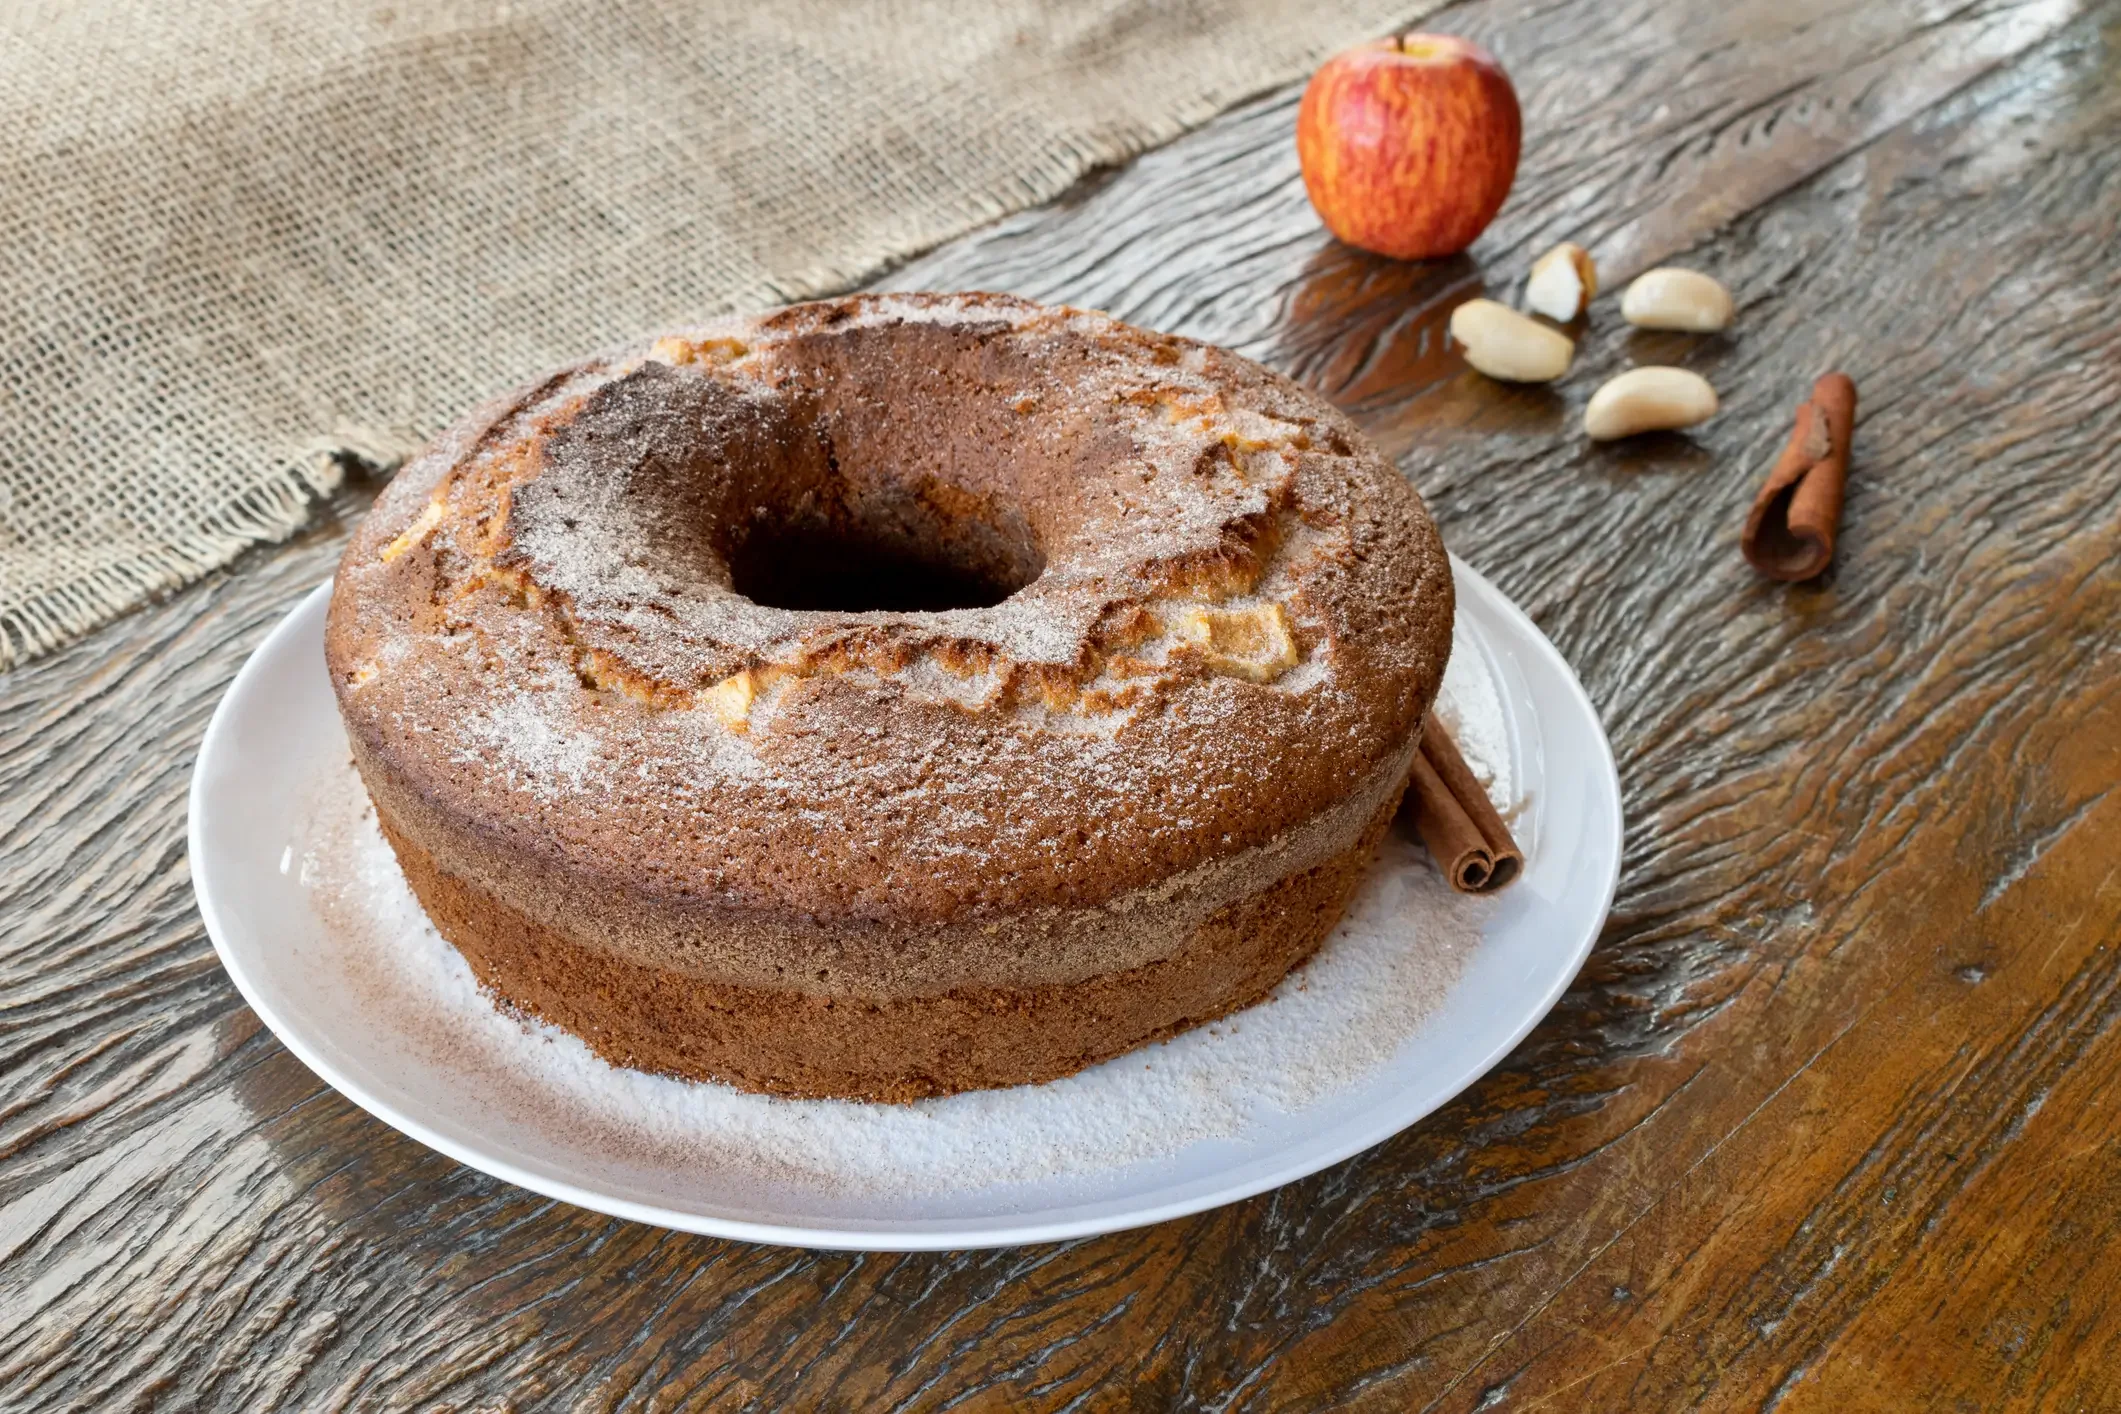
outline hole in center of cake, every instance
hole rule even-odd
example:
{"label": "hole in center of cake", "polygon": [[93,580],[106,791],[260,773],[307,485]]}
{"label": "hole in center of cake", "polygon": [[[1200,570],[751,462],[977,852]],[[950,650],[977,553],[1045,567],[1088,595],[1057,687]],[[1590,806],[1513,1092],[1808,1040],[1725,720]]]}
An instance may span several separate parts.
{"label": "hole in center of cake", "polygon": [[[973,397],[856,396],[841,388],[855,376],[845,367],[818,369],[813,380],[836,389],[845,406],[828,406],[803,378],[777,389],[735,388],[697,371],[652,362],[601,389],[546,444],[541,472],[511,491],[508,527],[532,567],[560,563],[587,539],[655,567],[663,582],[687,592],[725,584],[761,607],[830,612],[933,612],[994,607],[1035,581],[1045,571],[1044,537],[1073,470],[1024,433],[1011,406]],[[898,371],[936,364],[878,346],[854,370],[880,363]]]}
{"label": "hole in center of cake", "polygon": [[[930,612],[995,606],[1036,579],[1044,564],[1034,548],[992,526],[979,526],[979,532],[936,533],[936,525],[870,525],[799,520],[757,524],[728,558],[733,588],[757,604],[790,610]],[[917,529],[932,532],[927,535],[905,533]]]}

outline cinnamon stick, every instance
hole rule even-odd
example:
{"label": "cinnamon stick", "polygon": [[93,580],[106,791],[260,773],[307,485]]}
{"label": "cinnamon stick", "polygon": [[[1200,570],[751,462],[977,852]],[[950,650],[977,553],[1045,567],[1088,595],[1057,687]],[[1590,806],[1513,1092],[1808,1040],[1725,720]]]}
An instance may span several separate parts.
{"label": "cinnamon stick", "polygon": [[1810,399],[1799,407],[1791,437],[1756,498],[1742,535],[1742,551],[1757,570],[1773,578],[1795,582],[1815,577],[1830,564],[1844,500],[1856,403],[1856,387],[1844,373],[1832,372],[1815,381]]}
{"label": "cinnamon stick", "polygon": [[1523,856],[1503,820],[1440,721],[1432,713],[1426,721],[1409,788],[1418,833],[1455,890],[1471,893],[1500,889],[1522,872]]}

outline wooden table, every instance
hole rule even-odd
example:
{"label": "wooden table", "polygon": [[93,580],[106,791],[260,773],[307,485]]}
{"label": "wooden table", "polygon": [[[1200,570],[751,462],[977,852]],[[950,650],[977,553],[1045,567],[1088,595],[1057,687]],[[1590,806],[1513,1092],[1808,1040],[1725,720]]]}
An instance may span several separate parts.
{"label": "wooden table", "polygon": [[[1511,1058],[1442,1113],[1375,1150],[1275,1194],[1150,1230],[1042,1248],[909,1257],[798,1252],[679,1236],[549,1202],[431,1154],[324,1089],[247,1012],[213,958],[192,903],[182,834],[186,784],[206,717],[244,655],[332,562],[366,494],[348,493],[321,527],[0,681],[0,1406],[946,1409],[2121,1409],[2121,622],[2121,0],[1887,4],[1855,0],[1485,0],[1433,20],[1497,50],[1527,101],[1527,160],[1506,213],[1468,257],[1420,267],[1370,259],[1324,240],[1301,195],[1291,147],[1294,91],[1271,96],[1070,196],[914,262],[884,284],[1013,289],[1232,344],[1315,385],[1359,417],[1427,495],[1452,545],[1521,603],[1577,666],[1613,737],[1630,821],[1619,899],[1596,954],[1557,1010]],[[1446,313],[1567,236],[1592,246],[1610,285],[1673,256],[1723,276],[1742,303],[1729,338],[1628,333],[1604,303],[1565,384],[1513,391],[1468,373],[1441,337]],[[1864,392],[1840,563],[1825,582],[1790,589],[1752,576],[1735,549],[1742,513],[1813,374],[1839,365]],[[1724,392],[1725,413],[1697,434],[1594,449],[1576,431],[1583,401],[1603,377],[1635,361],[1684,362]]]}

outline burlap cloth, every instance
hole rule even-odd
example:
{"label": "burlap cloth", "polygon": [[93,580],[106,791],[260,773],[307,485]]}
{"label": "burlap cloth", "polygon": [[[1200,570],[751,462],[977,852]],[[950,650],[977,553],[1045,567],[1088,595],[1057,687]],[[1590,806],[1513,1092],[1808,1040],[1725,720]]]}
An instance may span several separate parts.
{"label": "burlap cloth", "polygon": [[901,256],[1058,193],[1089,168],[1133,154],[1264,88],[1300,76],[1323,54],[1430,9],[1418,0],[1238,0],[835,4],[822,0],[539,0],[523,3],[309,4],[288,0],[22,0],[0,7],[0,668],[46,651],[260,543],[292,534],[355,461],[385,466],[486,392],[632,333],[845,287]]}

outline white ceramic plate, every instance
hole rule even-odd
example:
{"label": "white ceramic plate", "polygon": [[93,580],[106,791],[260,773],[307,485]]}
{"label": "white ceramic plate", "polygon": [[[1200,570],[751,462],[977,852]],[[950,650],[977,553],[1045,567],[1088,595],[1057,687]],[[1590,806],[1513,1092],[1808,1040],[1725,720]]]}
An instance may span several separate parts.
{"label": "white ceramic plate", "polygon": [[[836,1190],[810,1176],[728,1172],[697,1160],[612,1155],[536,1110],[510,1109],[412,1035],[401,1008],[370,1004],[322,974],[326,927],[294,861],[315,853],[319,786],[346,769],[346,745],[321,653],[328,584],[305,598],[247,662],[216,711],[199,754],[190,801],[189,855],[200,910],[222,962],[250,1006],[296,1056],[342,1094],[394,1128],[470,1166],[551,1197],[624,1218],[725,1237],[817,1247],[916,1250],[1054,1241],[1162,1221],[1250,1196],[1315,1172],[1384,1140],[1435,1110],[1508,1054],[1560,997],[1598,937],[1617,879],[1622,825],[1616,768],[1596,714],[1566,663],[1533,624],[1486,580],[1457,561],[1460,655],[1472,648],[1499,700],[1509,779],[1522,803],[1513,825],[1528,857],[1523,877],[1484,902],[1449,989],[1367,1073],[1291,1108],[1250,1114],[1241,1130],[1135,1160],[991,1183],[975,1172],[945,1187]],[[977,1106],[978,1123],[1007,1126],[1015,1115],[1053,1116],[1109,1092],[1087,1083],[1037,1096],[1044,1109],[1027,1109],[1028,1090],[960,1098]],[[744,1098],[716,1102],[770,1107],[788,1103]],[[756,1111],[787,1128],[785,1110]],[[1108,1064],[1133,1065],[1152,1050]]]}

